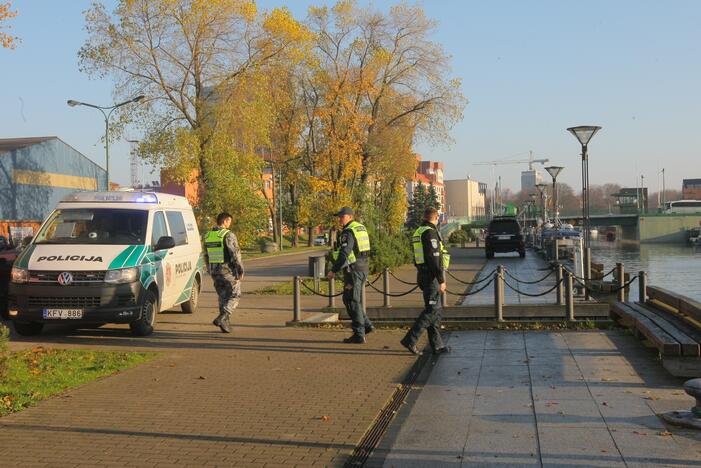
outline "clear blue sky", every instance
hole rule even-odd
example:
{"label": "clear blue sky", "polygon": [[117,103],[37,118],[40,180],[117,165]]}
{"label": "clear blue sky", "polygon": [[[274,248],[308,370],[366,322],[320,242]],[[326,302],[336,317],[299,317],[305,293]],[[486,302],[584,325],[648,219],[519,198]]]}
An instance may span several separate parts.
{"label": "clear blue sky", "polygon": [[[463,92],[469,100],[464,119],[453,131],[454,144],[449,147],[418,147],[424,158],[445,162],[447,179],[469,176],[489,182],[490,166],[474,166],[473,162],[527,156],[528,149],[556,164],[566,166],[561,179],[580,189],[579,144],[564,129],[572,125],[595,124],[604,127],[590,145],[590,183],[616,182],[632,187],[641,173],[652,190],[657,189],[657,170],[666,167],[667,187],[679,189],[683,177],[701,177],[701,1],[603,0],[580,2],[561,0],[496,0],[492,1],[428,0],[422,3],[428,15],[440,23],[435,37],[453,57],[454,75],[463,79]],[[78,71],[76,54],[84,39],[82,12],[91,1],[15,0],[20,15],[12,21],[14,33],[23,39],[15,51],[0,50],[0,137],[57,135],[102,165],[105,152],[99,140],[104,128],[97,110],[67,107],[65,101],[70,98],[104,104],[111,103],[111,81],[90,80]],[[112,147],[114,180],[128,183],[128,145],[122,141]],[[298,18],[304,18],[307,5],[325,2],[263,0],[258,3],[263,9],[287,4]],[[521,165],[499,167],[505,185],[518,190]],[[382,9],[391,3],[376,0]]]}

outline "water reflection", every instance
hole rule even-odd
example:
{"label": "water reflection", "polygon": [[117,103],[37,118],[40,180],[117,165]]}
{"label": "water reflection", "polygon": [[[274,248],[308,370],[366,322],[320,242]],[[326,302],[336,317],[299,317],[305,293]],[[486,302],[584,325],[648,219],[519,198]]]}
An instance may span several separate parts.
{"label": "water reflection", "polygon": [[[662,287],[701,301],[701,248],[675,244],[635,244],[600,241],[592,241],[592,257],[594,262],[604,263],[605,273],[615,266],[616,262],[622,262],[627,272],[634,274],[641,270],[648,272],[649,277],[648,284]],[[637,284],[633,284],[631,291],[631,298],[637,298]]]}

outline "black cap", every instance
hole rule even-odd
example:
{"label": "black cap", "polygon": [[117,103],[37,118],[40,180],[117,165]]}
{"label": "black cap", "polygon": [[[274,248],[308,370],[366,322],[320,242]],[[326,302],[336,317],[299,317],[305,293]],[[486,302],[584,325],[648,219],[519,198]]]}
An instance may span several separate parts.
{"label": "black cap", "polygon": [[338,217],[345,215],[354,215],[354,212],[352,208],[347,206],[341,208],[338,213],[335,214],[335,216],[340,216]]}

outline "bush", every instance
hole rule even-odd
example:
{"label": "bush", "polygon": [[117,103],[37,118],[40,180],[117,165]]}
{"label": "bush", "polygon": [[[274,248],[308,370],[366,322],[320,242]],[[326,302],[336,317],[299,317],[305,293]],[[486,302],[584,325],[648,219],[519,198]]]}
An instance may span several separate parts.
{"label": "bush", "polygon": [[7,375],[9,359],[9,351],[8,347],[9,339],[9,329],[3,325],[0,325],[0,381],[3,381]]}
{"label": "bush", "polygon": [[369,230],[371,246],[370,259],[370,271],[373,273],[381,272],[385,267],[392,268],[404,265],[413,262],[413,257],[411,246],[410,236],[407,232],[402,232],[395,234],[380,234],[373,231]]}
{"label": "bush", "polygon": [[448,242],[452,244],[460,244],[468,241],[469,237],[466,231],[462,229],[459,229],[454,231],[449,235]]}

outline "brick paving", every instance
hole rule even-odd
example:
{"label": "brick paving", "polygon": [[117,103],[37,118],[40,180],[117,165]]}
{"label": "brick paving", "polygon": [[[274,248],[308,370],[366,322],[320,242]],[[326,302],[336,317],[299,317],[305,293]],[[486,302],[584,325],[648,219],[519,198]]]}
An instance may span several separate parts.
{"label": "brick paving", "polygon": [[34,339],[13,338],[12,349],[40,345],[58,347],[152,351],[163,354],[160,358],[117,375],[96,381],[42,402],[32,408],[0,419],[0,466],[341,466],[416,360],[398,345],[402,331],[380,330],[369,336],[367,345],[347,345],[340,342],[348,331],[286,328],[285,321],[291,318],[289,297],[245,296],[234,319],[234,334],[224,335],[210,323],[215,314],[215,296],[209,287],[202,295],[200,311],[193,316],[170,312],[159,315],[157,331],[151,338],[132,338],[125,326],[106,326],[97,330],[53,331]]}

